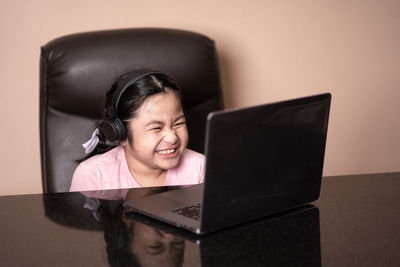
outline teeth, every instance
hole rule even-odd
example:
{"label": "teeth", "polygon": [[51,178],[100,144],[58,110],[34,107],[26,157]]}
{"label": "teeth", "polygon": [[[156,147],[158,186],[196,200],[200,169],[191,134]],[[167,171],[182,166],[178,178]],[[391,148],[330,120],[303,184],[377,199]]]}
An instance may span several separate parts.
{"label": "teeth", "polygon": [[164,154],[162,155],[166,154],[169,154],[174,153],[176,149],[169,149],[167,150],[163,150],[157,152],[160,154]]}

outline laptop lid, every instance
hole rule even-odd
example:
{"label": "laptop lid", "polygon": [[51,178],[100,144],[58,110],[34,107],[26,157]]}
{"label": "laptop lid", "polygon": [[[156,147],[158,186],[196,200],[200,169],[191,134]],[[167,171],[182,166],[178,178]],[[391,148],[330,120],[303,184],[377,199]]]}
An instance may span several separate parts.
{"label": "laptop lid", "polygon": [[201,220],[201,232],[206,233],[315,201],[319,198],[326,141],[331,98],[330,94],[318,95],[236,110],[220,111],[210,113],[207,126],[205,154],[206,154],[206,169]]}

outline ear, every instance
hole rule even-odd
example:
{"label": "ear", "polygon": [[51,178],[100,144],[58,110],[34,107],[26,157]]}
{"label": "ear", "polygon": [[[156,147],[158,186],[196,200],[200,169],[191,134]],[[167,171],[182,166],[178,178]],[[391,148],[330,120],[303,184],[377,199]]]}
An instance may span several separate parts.
{"label": "ear", "polygon": [[122,215],[122,221],[124,222],[128,229],[131,228],[134,223],[134,220],[132,219],[130,219],[125,216],[125,212],[123,212]]}
{"label": "ear", "polygon": [[128,146],[128,139],[127,137],[124,141],[120,141],[120,145],[122,145],[124,147]]}

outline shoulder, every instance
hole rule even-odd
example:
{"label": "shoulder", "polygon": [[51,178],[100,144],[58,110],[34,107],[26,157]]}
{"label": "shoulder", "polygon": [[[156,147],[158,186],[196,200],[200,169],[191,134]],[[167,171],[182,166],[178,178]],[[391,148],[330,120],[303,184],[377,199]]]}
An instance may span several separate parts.
{"label": "shoulder", "polygon": [[178,166],[173,169],[168,170],[168,173],[166,185],[180,185],[195,184],[202,183],[204,179],[205,160],[205,156],[202,154],[189,149],[186,149],[183,153],[181,160]]}
{"label": "shoulder", "polygon": [[109,172],[112,172],[115,166],[120,164],[122,156],[124,156],[122,147],[119,146],[103,154],[96,155],[86,160],[79,164],[74,173],[71,184],[70,191],[97,190],[102,189],[106,181],[102,178],[109,176]]}
{"label": "shoulder", "polygon": [[197,170],[198,172],[203,171],[205,163],[205,156],[202,154],[192,150],[188,149],[186,149],[183,154],[183,156],[179,165],[178,164],[178,169],[185,170],[189,169],[191,171]]}
{"label": "shoulder", "polygon": [[82,162],[79,166],[92,167],[103,167],[113,163],[114,162],[119,162],[124,155],[124,151],[122,147],[118,146],[102,154],[96,155]]}
{"label": "shoulder", "polygon": [[185,149],[182,160],[189,161],[198,161],[203,162],[205,161],[205,157],[204,155],[200,153],[189,149]]}

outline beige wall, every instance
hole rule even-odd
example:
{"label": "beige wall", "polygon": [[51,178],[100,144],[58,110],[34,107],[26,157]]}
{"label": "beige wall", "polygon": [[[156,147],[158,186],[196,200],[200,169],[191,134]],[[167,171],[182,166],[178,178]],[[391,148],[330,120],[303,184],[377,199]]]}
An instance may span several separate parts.
{"label": "beige wall", "polygon": [[40,46],[57,37],[67,34],[85,31],[133,27],[164,27],[185,29],[203,33],[215,40],[220,56],[224,95],[227,107],[239,107],[330,91],[333,96],[333,100],[324,175],[334,175],[400,171],[400,109],[399,105],[400,95],[400,1],[380,0],[246,0],[201,0],[123,0],[119,1],[99,0],[41,0],[0,0],[0,79],[2,83],[0,113],[2,117],[0,136],[2,140],[0,160],[1,168],[0,195],[32,193],[41,192],[38,115],[39,86],[38,73]]}

